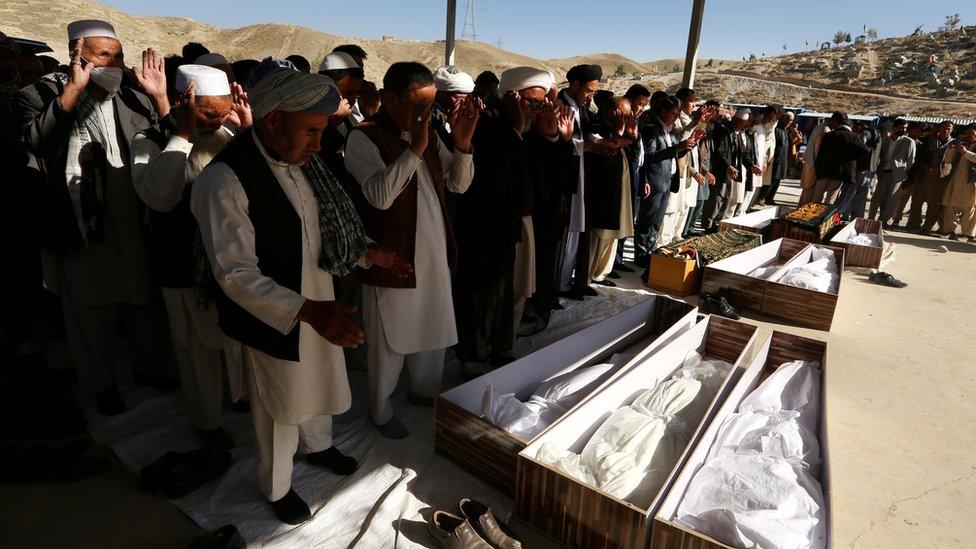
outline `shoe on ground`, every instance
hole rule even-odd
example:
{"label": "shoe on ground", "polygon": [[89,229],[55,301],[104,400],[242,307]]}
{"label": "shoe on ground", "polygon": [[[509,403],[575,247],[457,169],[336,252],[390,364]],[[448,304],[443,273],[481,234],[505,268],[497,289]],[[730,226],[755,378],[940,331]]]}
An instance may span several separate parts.
{"label": "shoe on ground", "polygon": [[612,279],[619,279],[623,277],[618,273],[617,272],[612,270],[611,272],[607,274],[607,278]]}
{"label": "shoe on ground", "polygon": [[626,273],[632,273],[636,272],[634,269],[621,262],[622,263],[615,263],[613,267],[613,271],[618,271]]}
{"label": "shoe on ground", "polygon": [[116,386],[112,387],[96,395],[96,409],[99,414],[107,416],[114,416],[126,412],[126,404],[120,396]]}
{"label": "shoe on ground", "polygon": [[735,320],[739,320],[741,318],[737,310],[723,297],[718,297],[707,294],[703,294],[700,299],[699,308],[703,313],[712,314]]}
{"label": "shoe on ground", "polygon": [[389,421],[381,425],[371,419],[381,435],[388,439],[399,440],[408,437],[410,433],[408,428],[404,425],[400,419],[394,415]]}
{"label": "shoe on ground", "polygon": [[521,549],[521,543],[504,532],[488,506],[477,501],[465,498],[459,501],[459,508],[461,514],[481,538],[487,541],[497,549]]}
{"label": "shoe on ground", "polygon": [[976,237],[968,237],[966,241],[968,243],[972,244],[976,243]]}
{"label": "shoe on ground", "polygon": [[278,519],[287,524],[294,525],[302,524],[312,517],[309,507],[292,488],[286,495],[278,500],[269,503]]}
{"label": "shoe on ground", "polygon": [[440,549],[493,549],[491,545],[478,535],[474,528],[465,519],[444,511],[435,511],[428,525],[428,531],[431,538]]}
{"label": "shoe on ground", "polygon": [[587,286],[584,290],[583,292],[584,296],[591,297],[596,297],[600,295],[596,290],[589,286]]}
{"label": "shoe on ground", "polygon": [[147,374],[136,372],[134,375],[134,381],[136,385],[148,386],[160,392],[170,392],[178,390],[180,386],[179,380],[160,374]]}
{"label": "shoe on ground", "polygon": [[617,287],[617,284],[610,280],[603,279],[605,280],[596,281],[596,280],[592,282],[594,284],[603,286],[608,287]]}
{"label": "shoe on ground", "polygon": [[305,455],[305,460],[310,464],[320,468],[327,469],[338,475],[349,475],[355,472],[358,468],[358,463],[355,458],[342,454],[338,449],[333,446],[322,451],[311,453]]}
{"label": "shoe on ground", "polygon": [[235,447],[233,440],[229,435],[222,427],[211,430],[196,429],[205,447],[214,450],[222,450],[229,451]]}
{"label": "shoe on ground", "polygon": [[419,394],[411,392],[407,392],[406,399],[410,404],[418,406],[433,407],[435,402],[435,397],[419,395]]}
{"label": "shoe on ground", "polygon": [[585,298],[585,296],[573,291],[560,291],[558,296],[575,301],[583,301]]}

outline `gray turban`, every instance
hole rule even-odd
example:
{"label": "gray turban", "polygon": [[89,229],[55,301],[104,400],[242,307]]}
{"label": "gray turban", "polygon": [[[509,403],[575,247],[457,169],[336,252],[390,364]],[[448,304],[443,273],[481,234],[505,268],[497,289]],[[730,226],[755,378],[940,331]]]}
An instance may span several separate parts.
{"label": "gray turban", "polygon": [[341,98],[333,80],[325,75],[307,73],[285,69],[275,69],[264,76],[249,94],[252,111],[255,117],[262,117],[275,110],[286,112],[311,112],[321,114],[332,114],[337,111]]}

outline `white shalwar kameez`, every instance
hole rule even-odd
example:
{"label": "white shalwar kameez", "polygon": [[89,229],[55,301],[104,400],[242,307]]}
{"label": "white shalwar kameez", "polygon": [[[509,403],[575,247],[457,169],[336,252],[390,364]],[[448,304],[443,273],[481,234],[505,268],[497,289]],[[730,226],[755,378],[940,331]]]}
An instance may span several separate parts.
{"label": "white shalwar kameez", "polygon": [[[211,164],[202,172],[193,189],[191,208],[200,225],[201,235],[216,279],[227,296],[263,322],[285,334],[295,328],[297,314],[307,299],[322,301],[334,300],[333,275],[319,267],[321,239],[317,201],[299,165],[286,164],[271,158],[255,135],[257,146],[301,220],[303,248],[301,294],[294,292],[261,273],[256,257],[254,228],[248,215],[248,199],[234,171],[224,163]],[[306,323],[299,325],[299,362],[275,358],[246,345],[242,346],[243,365],[247,377],[258,458],[258,483],[267,500],[275,501],[285,496],[290,489],[294,455],[299,448],[305,453],[322,451],[332,446],[332,416],[347,411],[352,401],[342,349],[326,340]]]}
{"label": "white shalwar kameez", "polygon": [[[416,173],[418,185],[414,270],[417,288],[390,288],[363,284],[363,314],[367,348],[367,365],[370,389],[370,410],[373,421],[381,426],[394,417],[391,400],[404,364],[408,367],[412,393],[433,398],[440,389],[446,348],[458,343],[453,304],[451,277],[446,248],[446,226],[431,173],[424,160],[407,148],[392,165],[386,165],[376,145],[362,131],[352,131],[345,150],[345,167],[361,185],[366,198],[375,208],[388,209]],[[475,172],[471,154],[448,150],[438,138],[436,144],[448,191],[463,194],[470,185]],[[403,132],[401,138],[410,143],[410,133]]]}
{"label": "white shalwar kameez", "polygon": [[[163,288],[161,290],[169,321],[170,333],[179,368],[184,401],[191,424],[196,428],[208,431],[221,427],[223,413],[223,391],[220,352],[224,347],[225,339],[218,327],[218,320],[215,306],[202,307],[197,304],[192,288]],[[190,141],[174,134],[163,149],[153,140],[139,133],[131,144],[133,184],[137,194],[148,207],[158,212],[170,212],[180,203],[186,185],[191,184],[199,174],[197,166],[206,165],[206,160],[188,161],[191,157],[201,154]],[[227,360],[232,397],[235,401],[242,395],[241,370],[238,353],[227,354]],[[221,127],[220,134],[226,142],[233,136],[229,130]],[[210,157],[211,151],[201,153]]]}

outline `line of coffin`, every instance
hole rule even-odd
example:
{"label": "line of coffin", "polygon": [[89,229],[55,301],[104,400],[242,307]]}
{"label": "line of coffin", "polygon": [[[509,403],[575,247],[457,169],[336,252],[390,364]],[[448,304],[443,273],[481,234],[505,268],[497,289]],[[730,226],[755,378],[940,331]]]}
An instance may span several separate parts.
{"label": "line of coffin", "polygon": [[[757,351],[757,327],[711,315],[653,354],[645,357],[613,382],[605,385],[534,440],[519,454],[516,495],[516,517],[562,544],[574,547],[636,547],[645,545],[649,541],[652,519],[697,440],[705,430]],[[639,507],[607,493],[594,486],[580,482],[536,459],[538,449],[547,442],[578,453],[604,421],[616,410],[629,404],[643,392],[670,378],[681,366],[689,351],[697,351],[705,357],[725,360],[735,365],[718,391],[658,493],[646,508]]]}
{"label": "line of coffin", "polygon": [[697,307],[663,296],[654,296],[646,301],[545,347],[520,359],[439,395],[435,403],[435,447],[438,452],[510,496],[515,494],[516,456],[531,442],[494,425],[482,417],[482,400],[487,386],[492,385],[496,394],[513,393],[524,402],[542,382],[576,369],[604,362],[614,354],[639,345],[644,347],[632,360],[623,365],[591,394],[599,392],[600,388],[612,383],[635,365],[693,326],[698,318]]}
{"label": "line of coffin", "polygon": [[821,362],[821,373],[819,423],[818,435],[822,461],[820,479],[823,491],[826,549],[832,548],[831,483],[826,401],[828,390],[827,347],[825,342],[775,331],[763,337],[757,354],[747,369],[738,380],[715,415],[711,424],[695,444],[680,473],[673,483],[668,494],[656,512],[650,542],[651,549],[715,549],[729,547],[676,521],[677,509],[695,475],[702,467],[724,421],[737,410],[742,400],[783,363],[799,360]]}

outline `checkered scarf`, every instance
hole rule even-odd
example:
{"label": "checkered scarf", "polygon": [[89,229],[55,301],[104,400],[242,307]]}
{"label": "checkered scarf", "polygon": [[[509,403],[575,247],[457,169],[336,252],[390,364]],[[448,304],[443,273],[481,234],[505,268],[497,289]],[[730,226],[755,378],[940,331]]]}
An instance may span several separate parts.
{"label": "checkered scarf", "polygon": [[321,237],[321,250],[319,266],[337,276],[343,276],[349,274],[367,249],[368,245],[364,228],[351,200],[336,178],[318,156],[313,155],[301,168],[318,202]]}

